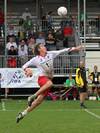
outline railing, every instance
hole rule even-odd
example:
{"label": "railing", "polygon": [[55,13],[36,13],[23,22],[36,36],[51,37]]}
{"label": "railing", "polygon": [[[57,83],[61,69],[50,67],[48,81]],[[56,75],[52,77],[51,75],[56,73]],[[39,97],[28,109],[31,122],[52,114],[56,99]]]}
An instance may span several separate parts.
{"label": "railing", "polygon": [[[84,54],[82,57],[82,55],[78,53],[74,54],[76,53],[68,54],[62,54],[55,58],[54,61],[54,74],[55,78],[57,75],[57,77],[62,76],[67,76],[71,71],[74,75],[76,70],[76,69],[79,65],[80,60],[84,59],[85,58],[86,60],[86,66],[92,69],[94,67],[91,65],[95,64],[96,65],[97,63],[98,67],[100,66],[100,62],[99,51],[94,52],[94,50],[91,54],[91,51],[90,53],[88,52],[86,56],[86,58]],[[10,56],[4,57],[6,56],[0,56],[0,68],[8,67],[9,68],[21,68],[23,64],[33,57],[34,56],[25,56],[21,57],[17,56]],[[92,55],[92,54],[92,53],[95,54],[94,58]],[[5,64],[6,62],[6,66]]]}
{"label": "railing", "polygon": [[[86,36],[89,37],[89,36],[92,37],[100,37],[100,18],[87,18],[86,23]],[[33,24],[31,29],[33,34],[34,31],[34,33],[40,31],[46,32],[48,31],[48,27],[45,21],[39,20],[36,19],[35,21],[34,19],[32,20]],[[56,19],[54,16],[52,23],[52,28],[54,31],[55,32],[59,31],[57,30],[61,28],[61,21],[64,20],[60,18]],[[11,25],[15,26],[14,27],[13,31],[16,36],[20,30],[21,32],[21,26],[18,25],[18,22],[16,25],[10,24]],[[81,24],[80,29],[80,36],[83,37],[84,35],[84,28],[83,24]],[[73,23],[74,23],[76,29],[77,29],[77,25],[78,23],[76,18]],[[67,22],[70,21],[68,18],[66,20]],[[9,28],[9,23],[7,28],[9,29]],[[22,29],[23,31],[23,28]]]}
{"label": "railing", "polygon": [[54,61],[54,76],[57,77],[62,76],[66,76],[70,73],[72,73],[74,76],[75,74],[76,69],[79,65],[79,63],[82,58],[85,58],[83,57],[82,56],[73,54],[74,55],[61,55],[57,57]]}
{"label": "railing", "polygon": [[[100,37],[100,18],[87,18],[86,23],[86,36],[89,37]],[[46,32],[48,31],[50,27],[48,29],[48,26],[47,21],[37,20],[39,19],[32,19],[32,27],[30,29],[33,34],[33,32],[35,33],[41,31]],[[70,23],[70,22],[74,24],[74,25],[77,30],[77,27],[78,23],[76,17],[74,21],[69,19],[70,18],[66,18],[66,20],[61,19],[63,18],[58,18],[58,19],[54,16],[52,23],[52,28],[54,32],[57,32],[61,27],[61,21],[62,21],[69,25],[68,23]],[[17,18],[16,22],[18,23],[14,24],[13,19],[14,19],[16,18],[12,18],[12,23],[9,23],[8,21],[7,28],[7,34],[9,34],[9,32],[11,32],[13,32],[15,36],[17,36],[19,31],[20,31],[23,32],[21,31],[27,32],[24,29],[23,24],[21,27],[18,22],[20,19],[21,18]],[[81,24],[80,22],[80,36],[83,37],[84,35],[84,25],[83,23]],[[1,30],[1,34],[2,32],[1,36],[3,37],[4,35],[4,31]],[[14,28],[12,29],[11,30],[11,31],[10,30],[11,25]]]}
{"label": "railing", "polygon": [[[56,58],[54,60],[54,76],[66,76],[68,73],[73,72],[71,73],[75,74],[75,71],[79,64],[79,62],[82,57],[78,54],[74,55],[75,54],[70,55],[66,54],[62,54],[60,55]],[[4,57],[6,56],[0,56],[0,63],[1,67],[0,65],[1,68],[5,67],[5,59],[6,61],[6,67],[10,68],[14,68],[19,67],[17,68],[23,67],[21,66],[31,58],[33,57],[29,56],[28,57],[26,56],[22,57],[14,56],[10,56]]]}
{"label": "railing", "polygon": [[[59,55],[56,59],[55,57],[54,64],[54,79],[55,77],[59,79],[59,76],[61,80],[61,76],[63,78],[68,77],[70,72],[72,72],[73,76],[75,76],[75,73],[76,69],[79,65],[80,60],[83,58],[85,58],[83,55],[83,57],[78,55],[74,55],[76,54],[72,55],[63,54]],[[27,88],[24,92],[24,88],[20,89],[13,88],[7,89],[6,87],[4,91],[4,89],[3,87],[2,94],[1,96],[6,98],[9,97],[19,97],[17,96],[21,97],[24,96],[22,97],[26,97],[32,94],[33,92],[33,89],[32,88],[28,89]],[[100,57],[98,55],[94,57],[93,56],[91,57],[86,57],[86,67],[90,69],[92,72],[93,70],[94,65],[95,63],[98,67],[100,71],[99,65],[100,67]],[[5,56],[0,56],[0,62],[1,60],[2,62],[2,68],[5,60]],[[18,56],[15,56],[16,62],[17,60],[17,66],[15,67],[21,67],[18,63],[20,59]],[[61,86],[62,88],[63,84],[64,83],[56,85],[55,86],[55,87],[59,87]],[[6,61],[11,57],[9,56],[7,56],[6,59]],[[33,57],[29,56],[28,59],[32,58]],[[35,89],[34,89],[35,92],[37,90]],[[22,64],[21,65],[24,63],[22,62],[21,62]],[[0,63],[1,65],[1,62]]]}

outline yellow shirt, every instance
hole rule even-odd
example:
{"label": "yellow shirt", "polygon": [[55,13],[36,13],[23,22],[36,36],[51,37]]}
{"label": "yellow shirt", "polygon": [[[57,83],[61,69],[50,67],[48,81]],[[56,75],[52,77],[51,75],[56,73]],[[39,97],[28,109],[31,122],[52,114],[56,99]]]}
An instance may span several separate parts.
{"label": "yellow shirt", "polygon": [[76,72],[76,76],[75,80],[76,78],[76,83],[78,87],[83,87],[84,85],[84,84],[81,74],[79,74],[80,68],[77,68]]}

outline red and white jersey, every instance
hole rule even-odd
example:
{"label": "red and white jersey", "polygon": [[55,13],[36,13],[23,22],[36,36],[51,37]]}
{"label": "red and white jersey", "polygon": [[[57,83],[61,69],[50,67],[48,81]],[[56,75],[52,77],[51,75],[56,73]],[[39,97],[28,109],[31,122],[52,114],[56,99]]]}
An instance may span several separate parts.
{"label": "red and white jersey", "polygon": [[68,52],[70,49],[71,48],[66,48],[66,49],[55,51],[47,51],[47,53],[45,57],[38,55],[34,57],[29,61],[22,66],[23,70],[24,69],[30,66],[36,66],[38,68],[39,76],[49,76],[53,74],[53,62],[55,57],[64,52]]}

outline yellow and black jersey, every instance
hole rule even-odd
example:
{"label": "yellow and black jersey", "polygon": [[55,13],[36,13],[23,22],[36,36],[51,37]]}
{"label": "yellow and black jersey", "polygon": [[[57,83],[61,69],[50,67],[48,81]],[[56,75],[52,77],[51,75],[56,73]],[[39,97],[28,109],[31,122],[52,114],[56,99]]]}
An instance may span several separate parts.
{"label": "yellow and black jersey", "polygon": [[100,72],[91,72],[90,75],[92,82],[93,83],[99,84],[100,80]]}
{"label": "yellow and black jersey", "polygon": [[76,73],[76,83],[78,87],[80,87],[87,86],[86,73],[86,72],[85,68],[77,68]]}

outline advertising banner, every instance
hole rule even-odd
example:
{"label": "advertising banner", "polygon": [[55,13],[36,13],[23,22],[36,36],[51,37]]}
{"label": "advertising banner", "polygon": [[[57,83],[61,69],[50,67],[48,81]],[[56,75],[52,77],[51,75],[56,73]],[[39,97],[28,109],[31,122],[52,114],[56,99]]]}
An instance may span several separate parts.
{"label": "advertising banner", "polygon": [[35,88],[39,87],[37,82],[38,78],[38,72],[37,68],[32,68],[33,74],[33,76],[31,77],[26,77],[22,68],[0,68],[0,87],[3,88],[32,88],[36,87]]}

